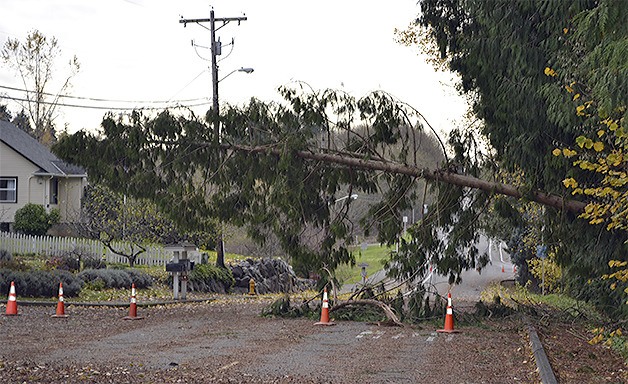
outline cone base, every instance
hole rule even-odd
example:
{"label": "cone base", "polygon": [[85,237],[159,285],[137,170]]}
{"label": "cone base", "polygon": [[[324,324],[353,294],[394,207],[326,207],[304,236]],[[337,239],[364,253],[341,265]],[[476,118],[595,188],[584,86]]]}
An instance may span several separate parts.
{"label": "cone base", "polygon": [[452,329],[453,330],[442,329],[438,329],[440,330],[436,330],[436,332],[441,333],[461,333],[461,331],[460,330],[456,330]]}
{"label": "cone base", "polygon": [[336,325],[336,323],[330,322],[318,322],[313,325],[320,325],[331,326]]}
{"label": "cone base", "polygon": [[15,314],[4,314],[4,316],[8,317],[19,316],[21,315],[17,313]]}
{"label": "cone base", "polygon": [[143,317],[134,316],[136,317],[129,316],[126,316],[122,319],[125,320],[140,320],[145,318]]}
{"label": "cone base", "polygon": [[70,316],[66,314],[60,315],[54,314],[56,315],[51,315],[52,318],[67,318]]}

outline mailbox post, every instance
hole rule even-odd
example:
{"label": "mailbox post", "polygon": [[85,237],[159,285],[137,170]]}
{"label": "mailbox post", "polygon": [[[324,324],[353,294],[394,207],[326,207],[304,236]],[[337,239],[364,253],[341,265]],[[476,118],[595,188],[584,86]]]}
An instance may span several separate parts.
{"label": "mailbox post", "polygon": [[363,284],[366,284],[367,273],[366,269],[369,265],[370,264],[364,262],[358,265],[361,267],[361,272],[362,280]]}
{"label": "mailbox post", "polygon": [[186,299],[188,274],[194,267],[194,263],[188,259],[188,252],[196,251],[197,247],[193,244],[189,243],[179,243],[165,246],[165,250],[173,252],[173,258],[166,265],[166,271],[170,273],[173,277],[173,300]]}

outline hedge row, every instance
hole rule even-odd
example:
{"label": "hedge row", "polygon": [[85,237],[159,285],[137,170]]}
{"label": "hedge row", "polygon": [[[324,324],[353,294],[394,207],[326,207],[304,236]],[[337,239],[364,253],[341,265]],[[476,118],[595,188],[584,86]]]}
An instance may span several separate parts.
{"label": "hedge row", "polygon": [[94,288],[127,288],[134,284],[139,289],[147,288],[153,285],[153,277],[147,274],[134,269],[121,270],[111,269],[89,269],[81,272],[76,276],[84,282],[89,284]]}
{"label": "hedge row", "polygon": [[134,283],[137,288],[147,288],[152,285],[153,279],[150,275],[133,269],[125,270],[110,270],[106,269],[86,270],[76,275],[64,270],[42,271],[17,271],[9,269],[0,269],[0,292],[8,294],[11,282],[15,283],[16,295],[24,297],[56,297],[58,293],[59,283],[63,282],[64,297],[77,297],[85,283],[96,289],[113,288],[128,288]]}
{"label": "hedge row", "polygon": [[63,282],[64,297],[73,297],[78,295],[84,282],[70,272],[62,270],[46,271],[15,271],[7,269],[0,269],[0,291],[8,294],[11,282],[14,282],[17,296],[26,297],[54,297],[58,295],[59,283]]}

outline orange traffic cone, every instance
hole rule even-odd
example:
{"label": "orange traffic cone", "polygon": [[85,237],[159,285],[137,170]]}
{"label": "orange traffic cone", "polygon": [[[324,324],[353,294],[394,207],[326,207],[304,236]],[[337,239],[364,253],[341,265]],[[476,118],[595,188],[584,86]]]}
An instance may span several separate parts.
{"label": "orange traffic cone", "polygon": [[58,296],[58,301],[56,309],[56,314],[51,316],[51,317],[56,318],[66,318],[70,315],[66,315],[64,309],[64,302],[63,291],[62,282],[60,282]]}
{"label": "orange traffic cone", "polygon": [[136,291],[135,284],[132,284],[131,298],[130,301],[129,315],[123,318],[125,320],[136,320],[143,319],[143,317],[138,317],[137,314],[136,293]]}
{"label": "orange traffic cone", "polygon": [[503,265],[502,264],[501,272],[504,273],[505,273],[505,269]]}
{"label": "orange traffic cone", "polygon": [[6,309],[6,316],[14,316],[18,315],[17,302],[16,297],[16,293],[15,288],[13,280],[11,283],[9,295],[7,304]]}
{"label": "orange traffic cone", "polygon": [[516,265],[513,265],[513,273],[517,274],[515,273],[517,273],[517,269]]}
{"label": "orange traffic cone", "polygon": [[442,333],[457,333],[461,331],[455,330],[454,331],[454,326],[453,311],[452,304],[451,293],[448,293],[448,302],[446,312],[445,322],[444,329],[437,330],[437,332]]}
{"label": "orange traffic cone", "polygon": [[329,326],[334,325],[336,324],[332,322],[331,323],[329,317],[328,300],[327,291],[326,287],[324,288],[322,306],[321,317],[319,322],[315,323],[315,325],[325,325]]}

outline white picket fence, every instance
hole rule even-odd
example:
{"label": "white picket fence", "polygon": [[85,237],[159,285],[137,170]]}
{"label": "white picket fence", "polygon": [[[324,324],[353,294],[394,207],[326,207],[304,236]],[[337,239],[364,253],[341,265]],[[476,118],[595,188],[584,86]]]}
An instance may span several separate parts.
{"label": "white picket fence", "polygon": [[[99,241],[81,238],[42,236],[33,236],[7,232],[0,232],[0,249],[6,250],[14,254],[23,254],[27,253],[51,255],[57,255],[62,252],[67,251],[79,250],[84,253],[88,253],[103,258],[108,262],[119,263],[128,263],[128,259],[112,252]],[[172,257],[172,252],[166,250],[161,246],[158,245],[148,246],[146,251],[138,256],[135,262],[136,265],[165,265]],[[121,242],[114,244],[117,250],[126,245]]]}

